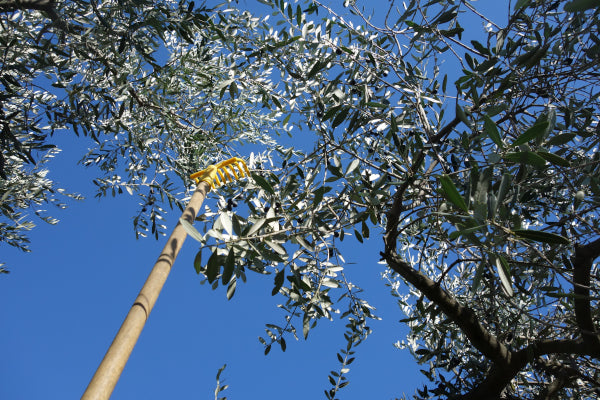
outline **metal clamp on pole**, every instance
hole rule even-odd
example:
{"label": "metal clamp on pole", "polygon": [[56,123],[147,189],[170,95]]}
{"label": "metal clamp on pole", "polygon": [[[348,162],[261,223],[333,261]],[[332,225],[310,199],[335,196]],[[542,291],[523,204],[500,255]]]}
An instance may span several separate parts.
{"label": "metal clamp on pole", "polygon": [[[178,222],[141,290],[83,395],[81,399],[90,400],[104,400],[109,399],[155,303],[187,235],[187,230]],[[189,177],[196,180],[197,186],[181,218],[192,225],[208,192],[215,187],[215,181],[218,186],[244,176],[251,176],[248,167],[242,158],[232,158],[193,174]]]}

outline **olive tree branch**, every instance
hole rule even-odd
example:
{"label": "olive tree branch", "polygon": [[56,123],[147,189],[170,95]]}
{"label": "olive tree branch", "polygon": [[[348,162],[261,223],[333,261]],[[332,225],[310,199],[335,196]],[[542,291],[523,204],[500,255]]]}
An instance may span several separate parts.
{"label": "olive tree branch", "polygon": [[9,12],[18,10],[22,10],[26,9],[31,10],[47,11],[54,8],[55,0],[0,0],[0,12]]}
{"label": "olive tree branch", "polygon": [[573,259],[573,266],[574,304],[576,321],[581,333],[584,342],[590,352],[600,353],[600,336],[594,325],[590,301],[590,272],[594,261],[600,254],[600,237],[594,241],[582,246],[578,245],[575,246],[575,255]]}
{"label": "olive tree branch", "polygon": [[63,20],[56,11],[55,6],[55,0],[0,0],[0,13],[7,12],[11,12],[19,10],[34,10],[41,11],[51,20],[53,25],[64,31],[69,32],[74,31],[74,28]]}
{"label": "olive tree branch", "polygon": [[[384,237],[385,248],[386,253],[395,251],[396,240],[399,233],[397,228],[400,216],[403,209],[404,195],[409,186],[414,182],[416,172],[425,158],[425,152],[423,149],[414,160],[407,174],[406,180],[400,186],[394,195],[393,203],[387,214],[387,221],[386,230]],[[456,117],[445,126],[436,134],[429,138],[432,145],[440,142],[444,138],[451,133],[454,128],[460,123],[460,119]]]}
{"label": "olive tree branch", "polygon": [[506,365],[510,362],[511,356],[510,350],[485,328],[479,321],[474,311],[470,308],[462,305],[452,296],[427,276],[413,268],[409,263],[405,261],[397,254],[388,252],[389,253],[381,253],[382,257],[386,260],[391,269],[398,273],[407,281],[414,286],[430,300],[436,304],[465,334],[468,338],[473,346],[479,350],[482,354],[500,365]]}
{"label": "olive tree branch", "polygon": [[518,373],[521,370],[529,363],[541,356],[552,354],[572,354],[582,356],[591,356],[596,358],[600,358],[600,352],[590,352],[585,342],[581,339],[559,339],[557,340],[543,340],[535,341],[529,345],[517,351],[510,352],[510,357],[507,363],[503,364],[494,363],[484,380],[470,392],[459,398],[462,400],[484,400],[499,399],[503,390]]}

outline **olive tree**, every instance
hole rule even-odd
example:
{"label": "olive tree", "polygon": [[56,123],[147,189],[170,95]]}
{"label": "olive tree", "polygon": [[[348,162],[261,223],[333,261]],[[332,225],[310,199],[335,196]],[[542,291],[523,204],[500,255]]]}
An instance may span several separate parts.
{"label": "olive tree", "polygon": [[[553,2],[521,0],[504,4],[504,19],[478,11],[476,2],[453,0],[390,2],[386,9],[373,11],[358,0],[332,6],[316,1],[292,3],[264,0],[274,14],[259,25],[256,39],[245,48],[244,69],[261,62],[275,74],[273,95],[283,100],[277,107],[297,146],[252,158],[253,180],[222,190],[220,208],[207,212],[194,267],[215,288],[226,285],[229,298],[249,271],[271,275],[285,315],[283,322],[268,325],[263,343],[267,354],[276,343],[285,351],[288,337],[307,336],[319,320],[340,316],[347,321],[346,344],[338,354],[340,369],[331,373],[327,398],[335,398],[338,390],[348,384],[347,376],[356,346],[370,334],[369,319],[376,318],[364,295],[344,274],[343,246],[375,235],[381,239],[380,251],[372,259],[388,266],[384,276],[411,332],[396,345],[412,353],[429,382],[416,392],[415,398],[505,399],[591,397],[600,390],[600,349],[598,301],[600,292],[598,207],[600,200],[598,63],[600,59],[599,8],[589,1]],[[233,91],[245,80],[233,76],[229,89]],[[233,210],[241,200],[245,208]]]}
{"label": "olive tree", "polygon": [[[235,70],[248,33],[259,21],[246,12],[222,8],[217,11],[191,2],[165,1],[101,1],[7,0],[0,2],[0,83],[2,90],[0,105],[1,140],[0,165],[0,241],[28,251],[27,231],[34,227],[35,214],[50,224],[58,221],[43,210],[46,204],[64,205],[66,191],[57,185],[45,162],[60,152],[51,137],[55,134],[87,137],[90,148],[82,157],[82,165],[96,167],[98,196],[127,192],[140,197],[140,205],[134,220],[136,235],[160,235],[165,204],[181,206],[188,190],[189,174],[216,160],[233,154],[234,143],[260,143],[268,148],[275,144],[270,137],[280,129],[275,123],[276,111],[258,106],[259,101],[271,102],[270,85],[259,62],[241,72]],[[240,91],[230,84],[232,77],[250,75],[254,78]]]}
{"label": "olive tree", "polygon": [[[521,0],[507,3],[504,16],[485,14],[476,3],[463,0],[388,2],[386,9],[370,10],[358,0],[329,5],[318,1],[294,2],[264,0],[270,18],[255,18],[234,2],[213,10],[185,2],[20,0],[0,2],[2,158],[0,183],[3,242],[25,248],[31,215],[63,193],[49,178],[43,162],[56,153],[49,136],[63,130],[90,137],[94,144],[81,163],[99,167],[98,196],[127,192],[141,196],[134,224],[137,235],[160,234],[164,204],[178,207],[187,195],[187,175],[216,160],[249,151],[252,178],[218,190],[218,207],[204,209],[201,232],[191,231],[202,244],[193,266],[214,289],[223,284],[230,299],[239,281],[252,272],[273,277],[273,293],[285,315],[281,323],[268,324],[263,342],[267,354],[276,343],[285,351],[289,337],[307,337],[319,320],[341,317],[347,324],[344,347],[337,354],[341,367],[329,375],[328,399],[346,385],[356,348],[370,333],[369,320],[377,318],[364,293],[345,275],[344,247],[374,236],[382,243],[372,259],[388,266],[384,276],[411,332],[396,345],[413,353],[429,382],[414,395],[418,398],[525,398],[590,397],[600,388],[598,314],[600,236],[597,207],[600,200],[598,112],[599,9],[589,0],[551,1]],[[290,134],[293,146],[287,139],[273,140],[275,133]]]}

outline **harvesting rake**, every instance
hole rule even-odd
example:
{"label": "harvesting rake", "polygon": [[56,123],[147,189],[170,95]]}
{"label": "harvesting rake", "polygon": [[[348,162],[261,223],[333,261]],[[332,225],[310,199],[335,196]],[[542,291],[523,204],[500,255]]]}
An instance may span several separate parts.
{"label": "harvesting rake", "polygon": [[[187,230],[180,221],[174,229],[141,290],[83,395],[81,399],[90,400],[109,399],[153,307],[187,235]],[[245,176],[251,176],[248,168],[243,159],[235,157],[211,166],[189,176],[197,182],[197,187],[180,219],[190,224],[194,221],[207,194],[210,190],[225,183],[233,181]]]}

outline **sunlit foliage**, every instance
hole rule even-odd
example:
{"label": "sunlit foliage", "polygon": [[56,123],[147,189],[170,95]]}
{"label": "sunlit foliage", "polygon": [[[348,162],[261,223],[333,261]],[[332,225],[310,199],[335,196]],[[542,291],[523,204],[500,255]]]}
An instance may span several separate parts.
{"label": "sunlit foliage", "polygon": [[[184,199],[186,174],[228,155],[247,154],[253,178],[219,189],[217,206],[204,208],[196,237],[201,245],[193,267],[214,289],[224,286],[229,299],[249,272],[273,278],[272,294],[285,314],[283,321],[268,324],[263,342],[267,354],[275,344],[285,351],[289,338],[307,337],[321,319],[343,318],[346,322],[345,342],[338,354],[340,369],[331,372],[326,397],[333,400],[347,383],[357,346],[368,337],[375,314],[363,292],[345,276],[344,245],[360,246],[368,237],[380,239],[380,249],[371,257],[390,268],[383,274],[411,332],[396,344],[414,355],[427,381],[414,398],[514,399],[543,398],[592,398],[600,391],[599,281],[600,231],[598,224],[600,185],[598,64],[600,59],[599,10],[592,0],[508,2],[503,15],[487,15],[479,2],[459,0],[388,2],[387,8],[374,10],[359,0],[333,4],[263,0],[269,18],[254,18],[235,2],[213,11],[185,3],[103,2],[21,2],[2,13],[4,60],[1,79],[8,97],[3,102],[4,194],[21,187],[32,206],[31,185],[10,185],[11,180],[44,179],[44,173],[26,167],[35,154],[46,151],[47,136],[61,128],[92,137],[98,145],[84,157],[83,164],[100,166],[99,195],[127,191],[141,195],[140,214],[135,220],[136,232],[159,234],[163,204],[180,205]],[[37,202],[54,200],[51,181],[46,183]],[[6,240],[17,245],[27,239],[8,235]],[[49,81],[58,91],[41,89]]]}

